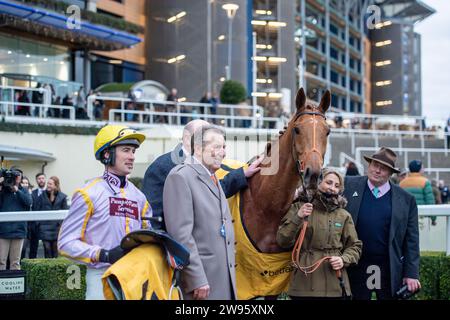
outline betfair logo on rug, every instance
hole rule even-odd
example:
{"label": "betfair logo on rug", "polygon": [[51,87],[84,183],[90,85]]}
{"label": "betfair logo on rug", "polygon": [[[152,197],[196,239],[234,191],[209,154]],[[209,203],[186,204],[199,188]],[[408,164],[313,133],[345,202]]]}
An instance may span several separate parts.
{"label": "betfair logo on rug", "polygon": [[294,268],[293,266],[286,266],[282,268],[274,271],[269,270],[265,270],[259,274],[263,277],[271,277],[291,272],[295,269]]}

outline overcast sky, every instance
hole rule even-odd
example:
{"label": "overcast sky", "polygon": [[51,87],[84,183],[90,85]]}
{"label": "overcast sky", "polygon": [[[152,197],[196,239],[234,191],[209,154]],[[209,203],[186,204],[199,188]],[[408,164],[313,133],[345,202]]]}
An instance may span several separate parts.
{"label": "overcast sky", "polygon": [[421,34],[422,48],[422,112],[427,118],[446,119],[450,116],[450,19],[449,15],[450,11],[450,0],[424,0],[422,1],[437,11],[437,12],[415,26],[415,31]]}

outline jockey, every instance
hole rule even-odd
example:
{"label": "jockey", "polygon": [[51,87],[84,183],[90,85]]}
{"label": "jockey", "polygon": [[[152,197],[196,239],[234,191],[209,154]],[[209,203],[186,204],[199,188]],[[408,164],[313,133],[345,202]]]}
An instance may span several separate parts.
{"label": "jockey", "polygon": [[152,211],[144,194],[127,179],[133,168],[135,151],[145,139],[144,135],[124,126],[116,125],[107,125],[98,132],[94,142],[94,148],[95,158],[105,165],[103,176],[92,179],[74,193],[69,213],[61,227],[58,242],[59,254],[87,265],[86,283],[87,281],[86,299],[104,299],[101,277],[107,268],[125,255],[119,244],[125,235],[135,230],[149,227],[149,223],[141,218],[152,216]]}

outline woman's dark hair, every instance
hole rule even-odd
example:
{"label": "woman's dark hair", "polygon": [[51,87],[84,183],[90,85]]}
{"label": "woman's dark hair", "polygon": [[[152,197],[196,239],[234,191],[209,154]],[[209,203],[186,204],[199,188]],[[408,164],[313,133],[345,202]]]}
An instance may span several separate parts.
{"label": "woman's dark hair", "polygon": [[347,166],[346,175],[347,176],[359,176],[360,174],[358,169],[355,163],[353,162],[349,162]]}

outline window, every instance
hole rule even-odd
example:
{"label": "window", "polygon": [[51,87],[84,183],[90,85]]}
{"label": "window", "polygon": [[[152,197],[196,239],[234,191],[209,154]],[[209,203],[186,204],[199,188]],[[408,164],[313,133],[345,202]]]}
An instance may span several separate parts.
{"label": "window", "polygon": [[339,32],[337,27],[332,23],[330,23],[330,28],[329,26],[331,33],[332,33],[336,35],[337,37],[339,33]]}
{"label": "window", "polygon": [[330,56],[335,59],[338,60],[338,52],[335,48],[331,47],[330,48]]}
{"label": "window", "polygon": [[331,70],[330,79],[333,83],[339,84],[339,77],[337,73],[335,71]]}
{"label": "window", "polygon": [[334,94],[332,94],[331,97],[331,106],[337,108],[339,108],[338,101],[339,101],[338,97]]}
{"label": "window", "polygon": [[353,36],[350,36],[349,39],[349,44],[352,46],[354,46],[355,42],[355,40]]}
{"label": "window", "polygon": [[326,71],[326,66],[322,65],[321,68],[321,74],[322,78],[327,78]]}
{"label": "window", "polygon": [[97,8],[97,13],[98,13],[109,16],[115,18],[123,19],[123,16],[118,15],[104,10],[100,9]]}
{"label": "window", "polygon": [[344,88],[346,85],[346,77],[342,75],[341,78],[341,84]]}

